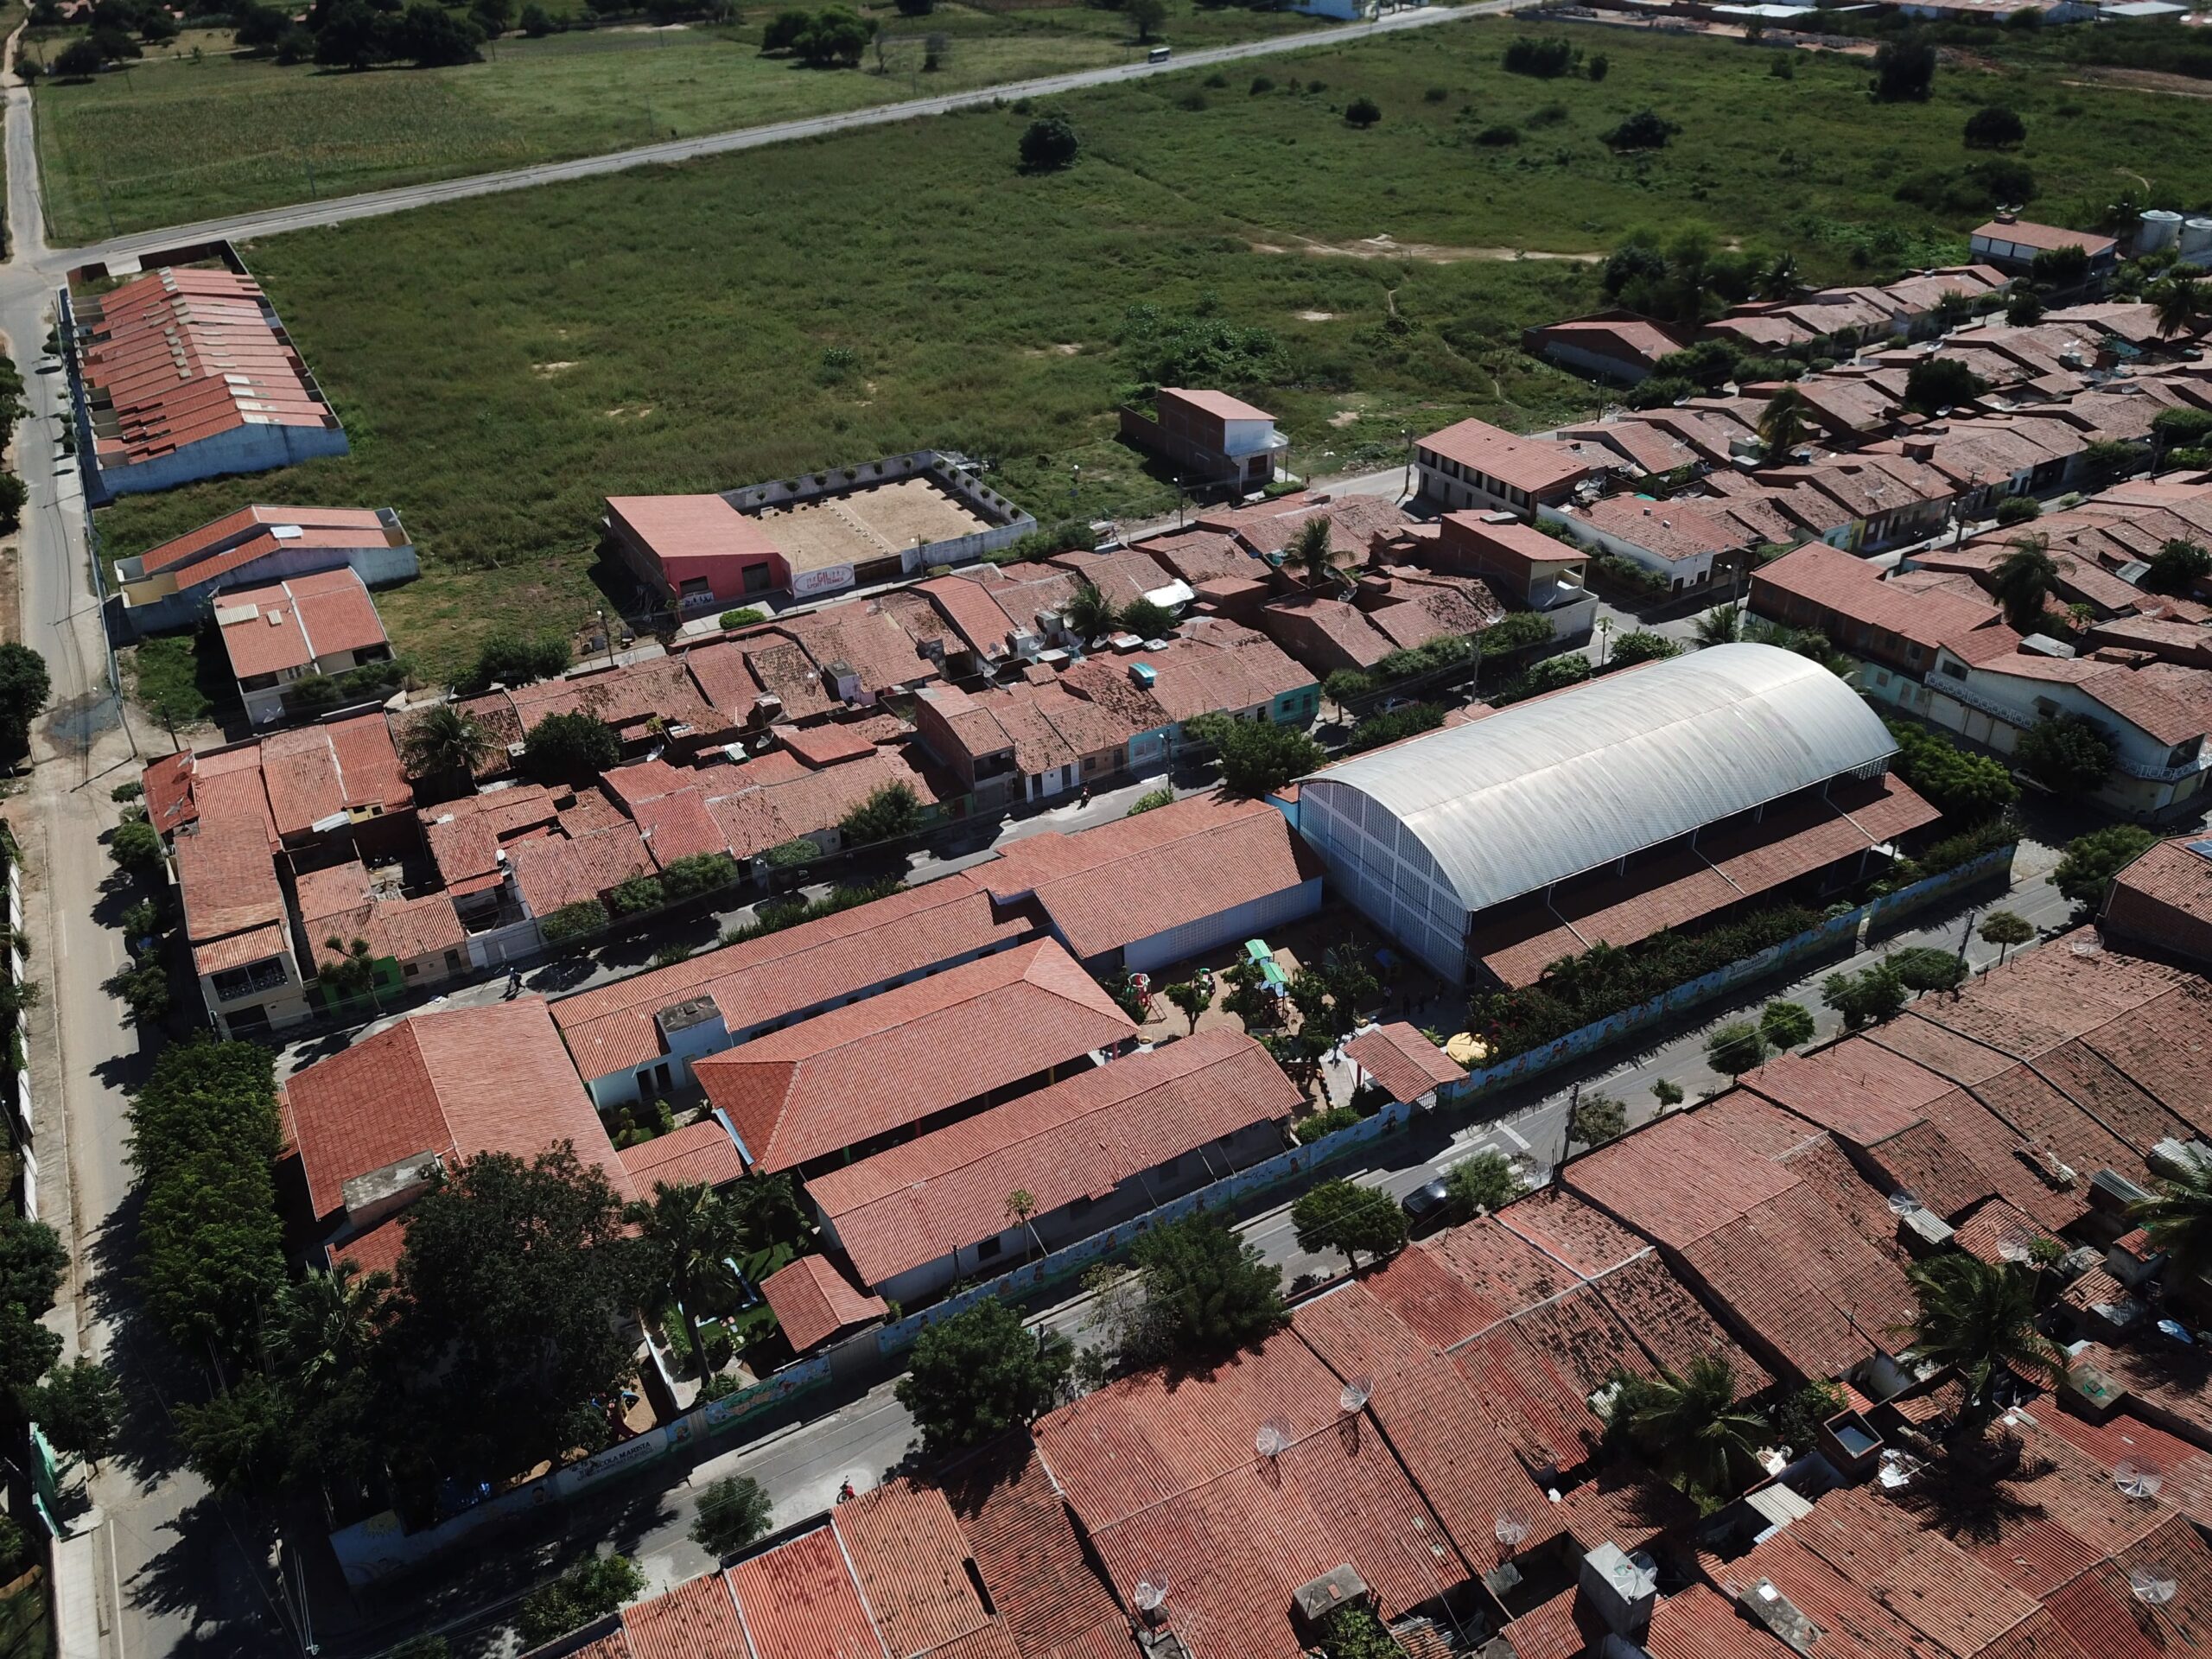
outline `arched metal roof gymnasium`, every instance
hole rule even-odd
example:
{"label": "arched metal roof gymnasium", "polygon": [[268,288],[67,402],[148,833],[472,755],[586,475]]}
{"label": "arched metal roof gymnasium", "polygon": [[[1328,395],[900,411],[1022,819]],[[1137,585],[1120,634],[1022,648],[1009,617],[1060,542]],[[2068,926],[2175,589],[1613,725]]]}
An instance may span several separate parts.
{"label": "arched metal roof gymnasium", "polygon": [[[1846,683],[1816,663],[1778,647],[1741,642],[1708,648],[1613,675],[1331,766],[1304,780],[1301,793],[1351,791],[1382,809],[1425,848],[1469,912],[1476,912],[1840,774],[1879,770],[1897,747],[1878,716]],[[1374,816],[1332,801],[1337,813],[1375,825]]]}

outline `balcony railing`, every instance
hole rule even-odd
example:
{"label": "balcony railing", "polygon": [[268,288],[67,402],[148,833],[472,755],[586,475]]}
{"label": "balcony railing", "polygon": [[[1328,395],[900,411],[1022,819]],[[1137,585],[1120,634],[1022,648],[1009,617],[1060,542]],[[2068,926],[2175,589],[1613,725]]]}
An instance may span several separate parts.
{"label": "balcony railing", "polygon": [[289,983],[289,976],[281,962],[272,961],[256,964],[239,976],[226,975],[216,977],[213,987],[218,1001],[230,1002],[283,988]]}

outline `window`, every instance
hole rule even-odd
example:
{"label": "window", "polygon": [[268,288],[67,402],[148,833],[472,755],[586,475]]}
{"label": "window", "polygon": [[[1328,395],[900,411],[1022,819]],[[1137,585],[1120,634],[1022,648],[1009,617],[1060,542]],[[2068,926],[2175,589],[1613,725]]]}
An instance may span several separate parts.
{"label": "window", "polygon": [[1003,1246],[1001,1239],[995,1236],[981,1243],[977,1247],[978,1260],[986,1260],[998,1256],[1002,1253]]}
{"label": "window", "polygon": [[1087,756],[1083,762],[1083,767],[1085,772],[1094,772],[1097,769],[1099,762],[1096,756]]}
{"label": "window", "polygon": [[421,971],[420,963],[410,962],[403,965],[403,976],[407,978],[412,978],[419,976]]}
{"label": "window", "polygon": [[1955,661],[1945,660],[1941,664],[1942,674],[1957,681],[1965,681],[1967,677],[1967,671],[1964,664]]}
{"label": "window", "polygon": [[444,954],[445,965],[449,971],[455,972],[463,971],[467,964],[462,951],[448,949]]}

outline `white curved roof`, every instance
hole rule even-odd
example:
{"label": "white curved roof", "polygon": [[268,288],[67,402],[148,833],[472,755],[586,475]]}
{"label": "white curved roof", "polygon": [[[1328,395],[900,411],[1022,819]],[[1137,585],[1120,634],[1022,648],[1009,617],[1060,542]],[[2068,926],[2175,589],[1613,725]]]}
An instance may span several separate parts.
{"label": "white curved roof", "polygon": [[1826,779],[1885,761],[1897,747],[1878,718],[1846,683],[1809,659],[1770,645],[1731,643],[1627,671],[1343,762],[1311,776],[1305,791],[1354,790],[1385,810],[1424,845],[1469,911],[1477,912]]}

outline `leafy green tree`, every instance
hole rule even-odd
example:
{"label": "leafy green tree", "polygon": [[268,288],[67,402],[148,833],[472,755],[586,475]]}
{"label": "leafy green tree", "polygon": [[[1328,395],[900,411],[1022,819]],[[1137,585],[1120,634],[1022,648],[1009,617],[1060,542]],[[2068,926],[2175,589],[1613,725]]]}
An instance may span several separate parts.
{"label": "leafy green tree", "polygon": [[527,38],[541,39],[556,31],[559,24],[551,13],[536,0],[530,0],[521,10],[519,24]]}
{"label": "leafy green tree", "polygon": [[2204,579],[2212,575],[2212,550],[2199,543],[2183,539],[2169,539],[2153,556],[2140,584],[2143,588],[2152,593],[2184,597],[2191,594]]}
{"label": "leafy green tree", "polygon": [[279,1376],[304,1398],[319,1401],[334,1396],[347,1379],[363,1373],[370,1365],[395,1313],[390,1274],[379,1271],[365,1274],[349,1260],[327,1271],[314,1270],[285,1287],[277,1297],[272,1356]]}
{"label": "leafy green tree", "polygon": [[1143,639],[1159,639],[1166,634],[1174,626],[1175,619],[1171,611],[1141,596],[1123,607],[1118,615],[1121,626],[1128,632]]}
{"label": "leafy green tree", "polygon": [[377,983],[376,961],[365,939],[356,938],[349,944],[334,933],[323,940],[324,953],[317,963],[317,976],[325,985],[348,1001],[373,994]]}
{"label": "leafy green tree", "polygon": [[606,904],[610,912],[617,916],[635,914],[659,908],[666,902],[666,895],[661,880],[641,872],[626,878],[607,893]]}
{"label": "leafy green tree", "polygon": [[390,37],[397,54],[426,68],[476,62],[485,30],[471,19],[458,15],[429,0],[411,0],[392,26]]}
{"label": "leafy green tree", "polygon": [[644,1236],[648,1281],[661,1296],[674,1298],[680,1311],[688,1351],[703,1376],[708,1372],[698,1329],[698,1313],[709,1298],[727,1301],[738,1288],[728,1262],[741,1252],[741,1223],[736,1211],[704,1183],[658,1184],[651,1202],[632,1205],[629,1217]]}
{"label": "leafy green tree", "polygon": [[1057,1404],[1072,1369],[1073,1350],[1068,1338],[1056,1332],[1030,1331],[1017,1309],[996,1297],[986,1297],[962,1312],[926,1327],[914,1346],[908,1374],[897,1385],[895,1395],[921,1430],[926,1456],[981,1445],[1012,1429],[1025,1427]]}
{"label": "leafy green tree", "polygon": [[1321,1181],[1300,1196],[1292,1206],[1291,1219],[1300,1248],[1305,1251],[1341,1250],[1356,1271],[1359,1252],[1378,1260],[1403,1248],[1407,1235],[1403,1212],[1385,1193],[1342,1179]]}
{"label": "leafy green tree", "polygon": [[1484,657],[1500,657],[1547,645],[1555,637],[1550,623],[1543,615],[1530,612],[1511,612],[1483,631],[1478,641]]}
{"label": "leafy green tree", "polygon": [[0,1222],[0,1303],[21,1303],[35,1318],[53,1308],[60,1282],[68,1266],[68,1255],[54,1230],[43,1222],[11,1215]]}
{"label": "leafy green tree", "polygon": [[110,856],[120,868],[134,875],[149,874],[164,865],[166,855],[159,833],[149,823],[138,819],[119,823],[110,837]]}
{"label": "leafy green tree", "polygon": [[1360,95],[1353,99],[1346,106],[1344,118],[1348,124],[1363,130],[1377,124],[1383,118],[1381,107],[1370,97]]}
{"label": "leafy green tree", "polygon": [[438,704],[415,715],[400,730],[397,748],[402,765],[410,776],[419,779],[451,779],[464,788],[478,767],[492,757],[498,748],[475,720],[455,704]]}
{"label": "leafy green tree", "polygon": [[1885,721],[1899,748],[1895,765],[1898,776],[1949,818],[1972,823],[1991,818],[2018,799],[2018,790],[2002,762],[1961,750],[1944,734],[1899,718]]}
{"label": "leafy green tree", "polygon": [[2001,528],[2010,528],[2024,523],[2032,522],[2041,516],[2041,504],[2033,496],[2005,496],[1997,504],[1993,516],[1997,525]]}
{"label": "leafy green tree", "polygon": [[2155,845],[2158,838],[2150,831],[2134,824],[2114,824],[2083,836],[2069,843],[2050,879],[2060,894],[2074,905],[2091,909],[2100,903],[2112,878]]}
{"label": "leafy green tree", "polygon": [[606,929],[611,919],[607,906],[596,899],[587,899],[565,905],[540,919],[540,933],[548,944],[556,944]]}
{"label": "leafy green tree", "polygon": [[763,28],[762,54],[791,50],[813,22],[813,13],[802,8],[787,8],[776,13]]}
{"label": "leafy green tree", "polygon": [[121,1425],[123,1405],[120,1389],[105,1364],[81,1355],[71,1364],[55,1369],[44,1382],[30,1390],[24,1402],[26,1413],[39,1424],[48,1441],[58,1450],[80,1458],[95,1471],[111,1452]]}
{"label": "leafy green tree", "polygon": [[1987,388],[1961,359],[1938,356],[1919,359],[1908,372],[1904,397],[1906,408],[1928,415],[1970,402]]}
{"label": "leafy green tree", "polygon": [[1662,1110],[1669,1109],[1681,1104],[1686,1096],[1681,1086],[1666,1078],[1655,1079],[1649,1090]]}
{"label": "leafy green tree", "polygon": [[750,1476],[732,1476],[713,1481],[702,1491],[690,1535],[695,1542],[719,1560],[734,1554],[766,1535],[771,1527],[772,1504],[766,1491]]}
{"label": "leafy green tree", "polygon": [[550,713],[527,731],[521,759],[523,770],[543,783],[584,784],[619,764],[621,744],[616,734],[603,722],[586,712],[572,711]]}
{"label": "leafy green tree", "polygon": [[1122,8],[1124,14],[1138,29],[1138,39],[1141,43],[1151,41],[1156,29],[1166,18],[1167,10],[1166,0],[1125,0]]}
{"label": "leafy green tree", "polygon": [[2021,734],[2014,746],[2013,760],[2032,778],[2059,796],[2069,798],[2088,793],[2099,787],[2111,769],[2115,753],[2112,741],[2092,723],[2078,715],[2063,714],[2046,716]]}
{"label": "leafy green tree", "polygon": [[1444,1182],[1447,1196],[1447,1213],[1454,1222],[1465,1221],[1479,1212],[1495,1212],[1529,1190],[1515,1164],[1502,1153],[1486,1150],[1459,1163],[1446,1173]]}
{"label": "leafy green tree", "polygon": [[1211,713],[1183,722],[1186,736],[1217,749],[1224,785],[1234,793],[1252,797],[1265,796],[1323,765],[1327,756],[1306,732],[1264,720],[1243,721]]}
{"label": "leafy green tree", "polygon": [[1822,1426],[1845,1408],[1846,1398],[1840,1388],[1827,1380],[1816,1379],[1802,1384],[1771,1410],[1777,1436],[1796,1452],[1802,1452],[1812,1447]]}
{"label": "leafy green tree", "polygon": [[1696,1357],[1682,1374],[1664,1370],[1626,1392],[1629,1431],[1655,1463],[1698,1491],[1718,1499],[1738,1491],[1758,1470],[1757,1453],[1768,1436],[1769,1425],[1757,1412],[1738,1405],[1732,1366],[1718,1353]]}
{"label": "leafy green tree", "polygon": [[2024,142],[2027,135],[2024,123],[2015,111],[2002,105],[1987,105],[1975,111],[1966,121],[1963,137],[1967,149],[1998,149],[2016,147]]}
{"label": "leafy green tree", "polygon": [[512,631],[500,630],[486,636],[467,683],[472,690],[486,690],[494,683],[512,686],[556,677],[565,672],[570,664],[570,651],[565,640],[551,635],[531,639]]}
{"label": "leafy green tree", "polygon": [[817,13],[807,29],[793,45],[802,60],[817,67],[856,67],[875,31],[874,25],[848,8],[832,5]]}
{"label": "leafy green tree", "polygon": [[1132,1258],[1141,1277],[1150,1332],[1159,1351],[1128,1357],[1134,1363],[1171,1356],[1214,1357],[1258,1342],[1281,1324],[1287,1314],[1280,1294],[1281,1272],[1223,1223],[1201,1212],[1150,1229],[1137,1240]]}
{"label": "leafy green tree", "polygon": [[1194,981],[1181,981],[1166,986],[1162,993],[1169,1001],[1185,1015],[1190,1031],[1194,1033],[1196,1020],[1210,1007],[1211,993]]}
{"label": "leafy green tree", "polygon": [[1911,1336],[1913,1350],[1922,1358],[1955,1370],[1966,1394],[1965,1415],[1968,1421],[1986,1421],[1996,1409],[1999,1382],[2006,1372],[2041,1386],[2056,1382],[2063,1365],[2060,1351],[2036,1328],[2035,1276],[2015,1263],[1990,1263],[1963,1251],[1950,1251],[1910,1264],[1906,1271],[1918,1304],[1915,1319],[1897,1332]]}
{"label": "leafy green tree", "polygon": [[645,1576],[626,1556],[611,1554],[586,1558],[521,1599],[515,1626],[524,1650],[533,1649],[613,1611],[645,1588]]}
{"label": "leafy green tree", "polygon": [[726,852],[708,852],[672,859],[663,868],[658,879],[665,900],[671,903],[721,889],[739,880],[741,873],[735,861]]}
{"label": "leafy green tree", "polygon": [[893,839],[912,833],[918,825],[921,803],[912,788],[906,784],[895,782],[880,785],[841,821],[840,830],[848,844],[857,845]]}
{"label": "leafy green tree", "polygon": [[2011,948],[2030,942],[2037,937],[2037,929],[2012,911],[1999,909],[1986,912],[1977,929],[1978,936],[1985,942],[2000,945],[2000,966],[2008,956]]}
{"label": "leafy green tree", "polygon": [[265,1500],[283,1490],[290,1465],[296,1425],[292,1400],[277,1382],[258,1372],[248,1370],[228,1389],[202,1403],[180,1402],[173,1408],[177,1433],[188,1463],[219,1496]]}
{"label": "leafy green tree", "polygon": [[1833,972],[1822,982],[1822,1003],[1842,1016],[1847,1029],[1856,1029],[1892,1016],[1904,1007],[1909,989],[1895,969],[1885,961],[1855,974],[1846,971]]}
{"label": "leafy green tree", "polygon": [[1748,1021],[1735,1021],[1719,1027],[1708,1039],[1705,1047],[1707,1058],[1716,1070],[1728,1076],[1738,1076],[1760,1065],[1768,1055],[1768,1041],[1759,1025]]}
{"label": "leafy green tree", "polygon": [[1080,153],[1081,141],[1075,126],[1064,112],[1054,111],[1042,114],[1030,123],[1020,138],[1019,150],[1023,172],[1043,173],[1065,169],[1073,164]]}
{"label": "leafy green tree", "polygon": [[1311,589],[1334,585],[1338,576],[1332,517],[1325,513],[1316,513],[1304,519],[1284,550],[1283,569],[1297,572]]}
{"label": "leafy green tree", "polygon": [[1930,946],[1911,946],[1891,952],[1885,960],[1910,990],[1916,992],[1955,990],[1969,976],[1969,969],[1955,952]]}
{"label": "leafy green tree", "polygon": [[1601,136],[1601,142],[1617,152],[1645,151],[1664,147],[1671,137],[1681,130],[1681,125],[1660,115],[1656,110],[1648,107],[1634,111]]}
{"label": "leafy green tree", "polygon": [[1914,28],[1883,41],[1877,48],[1874,77],[1870,85],[1873,97],[1879,102],[1925,101],[1929,99],[1937,61],[1936,48],[1924,31]]}
{"label": "leafy green tree", "polygon": [[2016,537],[1992,570],[1992,591],[2004,610],[2007,623],[2022,634],[2040,630],[2047,606],[2056,594],[2059,573],[2057,563],[2049,552],[2048,537],[2036,533]]}
{"label": "leafy green tree", "polygon": [[2178,1285],[2192,1291],[2212,1266],[2212,1157],[2188,1149],[2161,1181],[2157,1194],[2130,1205],[2129,1217],[2145,1229],[2156,1248],[2165,1252]]}
{"label": "leafy green tree", "polygon": [[1357,753],[1442,727],[1444,709],[1433,703],[1414,702],[1361,720],[1344,745],[1344,754]]}
{"label": "leafy green tree", "polygon": [[1620,635],[1612,644],[1608,653],[1608,661],[1615,668],[1627,667],[1649,661],[1665,659],[1680,654],[1683,647],[1677,642],[1653,631],[1632,630]]}
{"label": "leafy green tree", "polygon": [[1815,1028],[1812,1014],[1802,1005],[1790,1001],[1777,1000],[1768,1002],[1762,1013],[1758,1027],[1764,1039],[1777,1051],[1784,1051],[1799,1046],[1814,1038]]}
{"label": "leafy green tree", "polygon": [[0,751],[10,754],[21,753],[28,747],[31,725],[47,705],[51,689],[49,674],[44,658],[32,647],[13,642],[0,645]]}
{"label": "leafy green tree", "polygon": [[1599,1092],[1581,1096],[1570,1115],[1568,1135],[1573,1141],[1589,1147],[1599,1147],[1625,1133],[1628,1127],[1625,1105],[1616,1098]]}
{"label": "leafy green tree", "polygon": [[641,1248],[626,1235],[623,1206],[601,1167],[584,1164],[565,1141],[527,1164],[507,1154],[486,1154],[467,1160],[411,1207],[397,1274],[401,1302],[391,1339],[396,1351],[419,1357],[407,1381],[410,1406],[418,1421],[436,1421],[458,1468],[504,1474],[604,1438],[605,1422],[588,1402],[612,1396],[634,1373],[632,1352],[620,1320],[641,1298]]}

